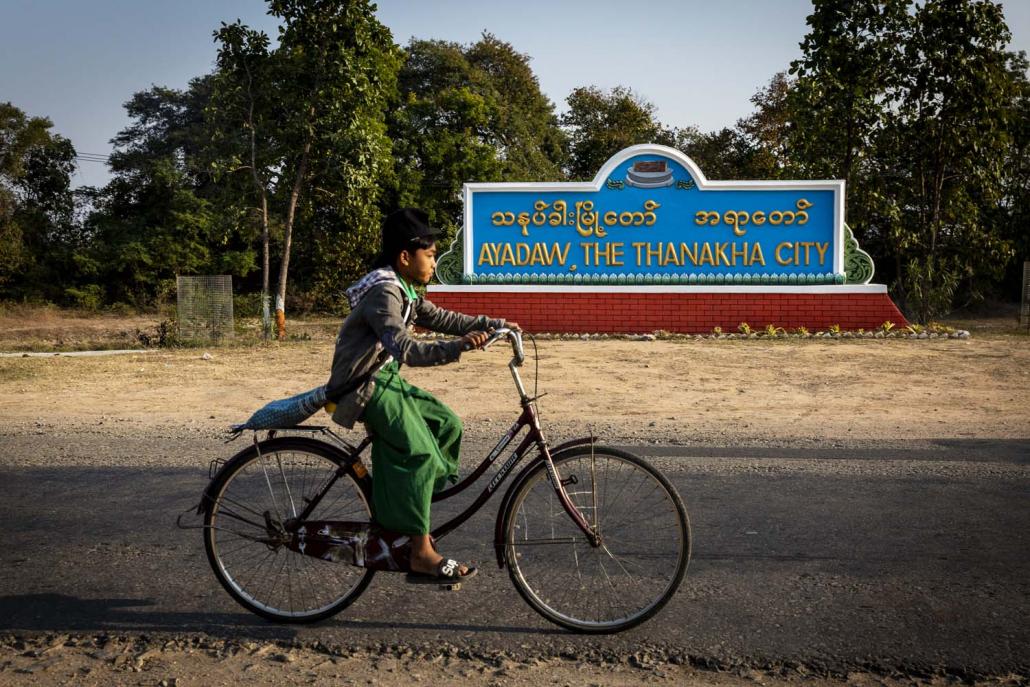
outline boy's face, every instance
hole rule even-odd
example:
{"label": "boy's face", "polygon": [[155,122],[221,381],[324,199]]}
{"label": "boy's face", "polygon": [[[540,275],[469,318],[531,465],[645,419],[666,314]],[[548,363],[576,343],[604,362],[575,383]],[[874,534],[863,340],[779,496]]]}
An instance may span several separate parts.
{"label": "boy's face", "polygon": [[408,282],[420,285],[426,285],[432,278],[436,265],[437,248],[435,243],[427,249],[418,249],[413,253],[406,250],[400,253],[397,260],[397,272]]}

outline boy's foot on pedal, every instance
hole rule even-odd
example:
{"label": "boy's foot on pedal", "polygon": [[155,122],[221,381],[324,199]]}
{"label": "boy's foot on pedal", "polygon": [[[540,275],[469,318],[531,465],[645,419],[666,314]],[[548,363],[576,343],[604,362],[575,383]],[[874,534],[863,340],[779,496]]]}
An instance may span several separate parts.
{"label": "boy's foot on pedal", "polygon": [[469,567],[454,560],[441,557],[437,564],[429,570],[422,569],[420,566],[412,565],[412,571],[406,577],[407,581],[413,583],[457,583],[475,576],[478,571],[476,567]]}
{"label": "boy's foot on pedal", "polygon": [[464,565],[452,559],[442,557],[435,549],[435,543],[430,535],[416,535],[411,537],[411,552],[409,581],[450,582],[455,582],[471,578],[478,571],[475,567]]}

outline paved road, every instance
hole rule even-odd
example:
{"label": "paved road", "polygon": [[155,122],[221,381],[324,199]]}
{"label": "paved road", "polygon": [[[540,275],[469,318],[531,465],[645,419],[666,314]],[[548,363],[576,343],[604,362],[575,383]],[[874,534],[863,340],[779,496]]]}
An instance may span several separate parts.
{"label": "paved road", "polygon": [[[631,653],[642,645],[711,662],[796,663],[841,669],[858,666],[916,671],[937,667],[977,674],[1030,673],[1030,472],[1030,441],[947,442],[913,451],[876,452],[871,450],[648,446],[637,449],[664,469],[688,502],[695,539],[694,558],[680,592],[660,616],[635,630],[612,637],[579,637],[554,628],[527,607],[491,559],[490,534],[495,506],[487,508],[444,544],[448,554],[485,561],[484,572],[460,593],[432,592],[380,574],[364,597],[342,615],[311,628],[270,625],[235,606],[208,570],[198,532],[174,529],[175,514],[196,501],[207,472],[181,468],[0,468],[0,630],[160,633],[202,632],[225,637],[286,638],[352,645],[407,643],[423,646],[440,644],[533,653],[598,650]],[[31,449],[33,437],[0,437],[0,453],[12,456]],[[157,451],[180,455],[190,444],[157,439]],[[115,441],[82,437],[79,450],[90,451],[90,441]]]}

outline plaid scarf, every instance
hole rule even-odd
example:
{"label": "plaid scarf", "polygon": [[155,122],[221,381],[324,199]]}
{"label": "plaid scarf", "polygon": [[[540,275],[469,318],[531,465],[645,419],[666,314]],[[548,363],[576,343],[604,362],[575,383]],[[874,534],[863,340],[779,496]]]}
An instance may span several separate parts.
{"label": "plaid scarf", "polygon": [[365,275],[349,287],[345,292],[349,304],[351,309],[355,309],[360,301],[372,287],[385,282],[393,283],[402,286],[392,266],[373,270]]}

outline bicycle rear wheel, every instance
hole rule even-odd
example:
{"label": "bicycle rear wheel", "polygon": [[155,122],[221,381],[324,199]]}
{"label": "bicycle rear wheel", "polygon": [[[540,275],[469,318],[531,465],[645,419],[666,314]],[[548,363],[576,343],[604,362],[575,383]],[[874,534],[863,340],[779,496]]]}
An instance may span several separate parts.
{"label": "bicycle rear wheel", "polygon": [[602,546],[594,547],[565,511],[547,477],[546,464],[538,465],[515,485],[505,517],[505,560],[513,583],[529,605],[552,622],[572,630],[589,633],[615,633],[635,626],[655,615],[675,594],[688,566],[691,544],[689,521],[680,496],[664,476],[635,455],[609,448],[584,446],[569,450],[555,459],[556,470],[570,498],[587,521],[601,532]]}
{"label": "bicycle rear wheel", "polygon": [[[212,502],[205,516],[204,540],[208,559],[217,578],[233,598],[245,608],[267,619],[285,623],[310,623],[329,617],[352,603],[370,583],[373,571],[303,555],[276,541],[269,531],[297,516],[317,494],[321,493],[341,469],[336,451],[321,442],[295,438],[281,438],[262,443],[259,452],[253,449],[220,474],[207,492]],[[310,516],[309,520],[370,520],[369,497],[346,466]]]}

